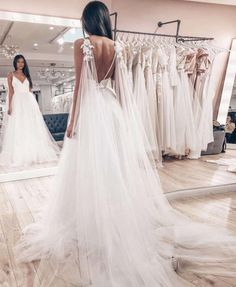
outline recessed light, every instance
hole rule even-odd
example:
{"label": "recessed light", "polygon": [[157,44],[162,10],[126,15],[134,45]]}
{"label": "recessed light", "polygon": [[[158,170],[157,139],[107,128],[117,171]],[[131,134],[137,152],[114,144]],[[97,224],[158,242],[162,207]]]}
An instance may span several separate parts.
{"label": "recessed light", "polygon": [[54,28],[55,27],[51,26],[50,25],[49,30],[54,30]]}
{"label": "recessed light", "polygon": [[33,44],[35,48],[36,47],[38,46],[38,43],[35,43]]}
{"label": "recessed light", "polygon": [[62,37],[57,40],[58,44],[63,45],[64,43],[64,39]]}

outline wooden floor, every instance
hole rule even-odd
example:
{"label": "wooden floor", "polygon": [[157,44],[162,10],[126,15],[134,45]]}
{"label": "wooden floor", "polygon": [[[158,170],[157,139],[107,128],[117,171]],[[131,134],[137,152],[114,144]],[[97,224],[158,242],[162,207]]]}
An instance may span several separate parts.
{"label": "wooden floor", "polygon": [[[46,177],[42,178],[37,178],[29,180],[24,180],[13,182],[1,183],[0,186],[0,287],[30,287],[34,286],[67,287],[72,285],[58,278],[49,284],[45,278],[45,274],[39,272],[37,263],[21,264],[17,264],[13,252],[13,248],[20,236],[22,228],[35,220],[37,212],[44,204],[45,198],[51,189],[52,177]],[[236,233],[236,193],[229,192],[225,194],[216,194],[203,197],[194,197],[186,199],[172,201],[172,206],[195,219],[199,219],[204,222],[213,222],[232,230]],[[218,287],[236,287],[236,280],[227,278],[217,278],[217,284],[211,285],[211,277],[203,278],[192,277],[188,279],[199,287],[213,286]],[[46,266],[46,271],[49,277],[52,270]]]}
{"label": "wooden floor", "polygon": [[[205,161],[209,159],[228,159],[236,158],[236,150],[231,150],[231,149],[219,155],[205,156],[198,160],[167,160],[163,162],[164,167],[158,170],[164,193],[171,193],[176,191],[200,188],[205,187],[217,187],[223,185],[235,185],[235,191],[236,189],[236,173],[227,172],[227,167],[211,163]],[[0,167],[0,182],[4,182],[10,180],[17,180],[23,177],[23,179],[41,176],[55,174],[51,169],[57,166],[57,162],[53,162],[51,163],[47,163],[36,165],[29,167],[18,167],[8,168]],[[48,167],[48,173],[45,171]]]}
{"label": "wooden floor", "polygon": [[[227,167],[211,163],[205,161],[209,159],[220,159],[218,158],[229,159],[236,158],[236,150],[227,150],[227,152],[219,155],[205,156],[198,160],[167,160],[163,162],[164,167],[158,170],[164,193],[172,193],[176,191],[188,190],[206,187],[215,187],[231,185],[235,186],[236,191],[236,173],[227,172]],[[58,163],[54,162],[52,163],[47,163],[33,166],[29,168],[0,168],[0,182],[6,182],[4,181],[23,179],[41,176],[54,174],[54,171],[50,169],[56,167]],[[47,168],[49,172],[45,172]]]}
{"label": "wooden floor", "polygon": [[204,156],[198,160],[168,160],[163,163],[164,167],[161,169],[159,169],[159,173],[164,192],[166,193],[181,190],[197,188],[208,187],[214,187],[224,185],[235,184],[235,191],[236,189],[236,173],[232,173],[227,171],[227,167],[211,163],[206,162],[206,160],[213,159],[213,160],[221,158],[235,158],[236,162],[236,150],[227,150],[226,152],[219,155],[208,156]]}
{"label": "wooden floor", "polygon": [[52,162],[44,163],[31,165],[31,166],[8,167],[0,166],[0,174],[6,174],[18,172],[25,171],[30,171],[44,168],[48,168],[52,167],[57,166],[58,162],[59,161],[54,161]]}

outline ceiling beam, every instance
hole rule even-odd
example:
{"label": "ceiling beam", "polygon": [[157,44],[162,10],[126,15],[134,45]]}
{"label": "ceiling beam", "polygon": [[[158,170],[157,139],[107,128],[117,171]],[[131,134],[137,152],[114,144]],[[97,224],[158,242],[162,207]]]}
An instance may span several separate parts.
{"label": "ceiling beam", "polygon": [[6,39],[9,34],[9,33],[12,28],[14,24],[14,22],[12,21],[10,22],[9,23],[6,28],[4,32],[3,33],[2,37],[0,39],[0,45],[3,45]]}

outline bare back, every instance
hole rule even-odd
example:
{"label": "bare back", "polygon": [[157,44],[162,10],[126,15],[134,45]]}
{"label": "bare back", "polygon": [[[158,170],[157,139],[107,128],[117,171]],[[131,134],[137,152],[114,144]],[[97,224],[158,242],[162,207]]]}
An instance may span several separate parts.
{"label": "bare back", "polygon": [[98,78],[98,82],[102,81],[105,77],[108,78],[113,76],[115,66],[116,65],[112,64],[115,56],[114,41],[111,40],[105,37],[97,36],[91,36],[90,39],[91,44],[94,46],[93,52],[94,54]]}

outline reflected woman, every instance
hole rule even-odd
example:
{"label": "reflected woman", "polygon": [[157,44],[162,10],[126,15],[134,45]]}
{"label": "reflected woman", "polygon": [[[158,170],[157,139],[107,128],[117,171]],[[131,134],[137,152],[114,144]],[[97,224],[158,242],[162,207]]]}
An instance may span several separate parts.
{"label": "reflected woman", "polygon": [[6,105],[7,109],[4,120],[4,124],[0,142],[0,166],[23,166],[47,162],[56,161],[58,158],[59,149],[47,128],[36,100],[32,92],[32,87],[33,87],[27,62],[23,55],[17,55],[14,59],[13,64],[15,71],[8,73],[8,96]]}

